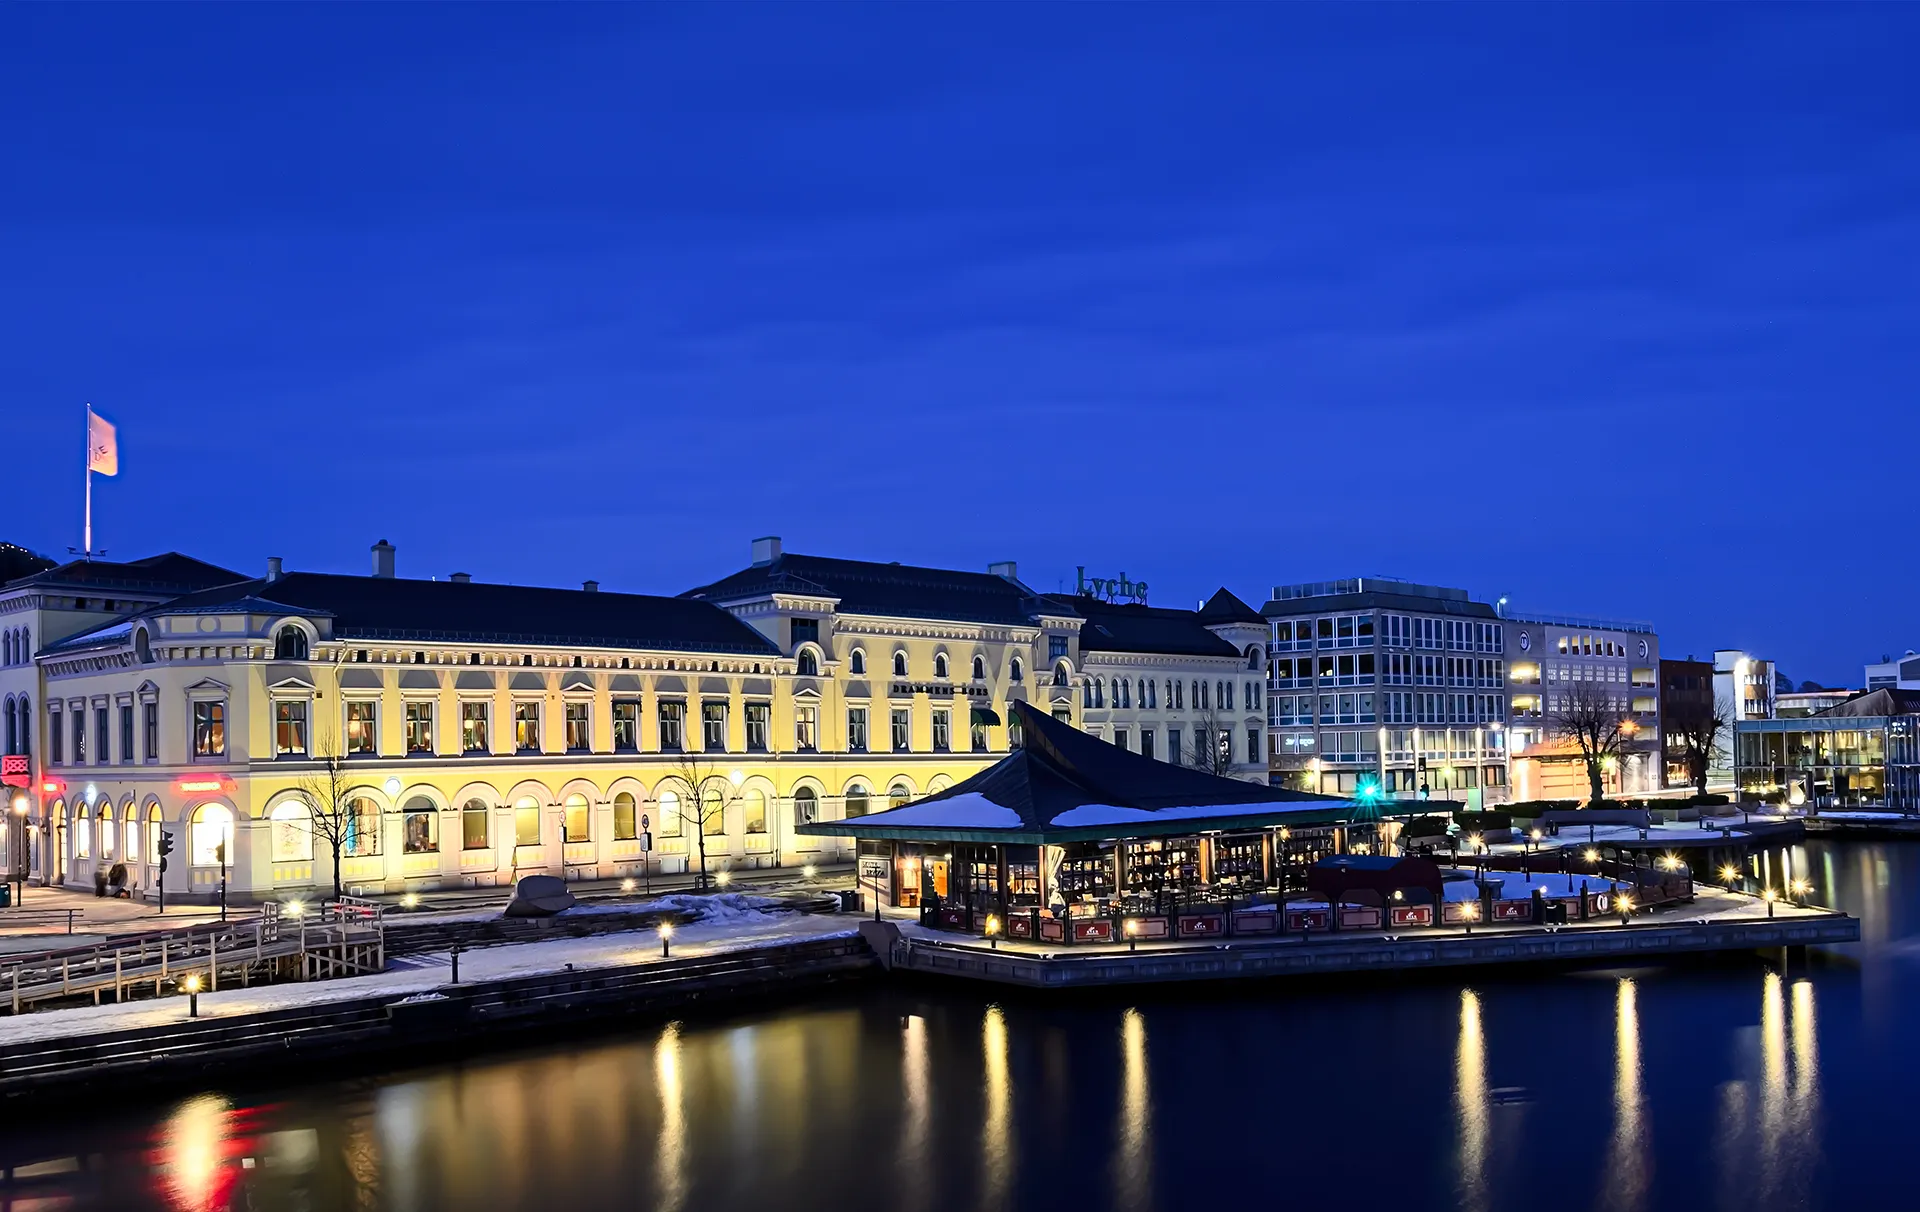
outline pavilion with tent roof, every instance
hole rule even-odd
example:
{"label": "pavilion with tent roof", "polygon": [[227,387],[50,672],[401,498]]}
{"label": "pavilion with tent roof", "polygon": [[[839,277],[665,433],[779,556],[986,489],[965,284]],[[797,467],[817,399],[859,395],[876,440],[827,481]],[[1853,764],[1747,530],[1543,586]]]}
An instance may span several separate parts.
{"label": "pavilion with tent roof", "polygon": [[1092,940],[1108,938],[1120,917],[1145,924],[1149,935],[1226,933],[1234,904],[1257,898],[1280,883],[1292,830],[1343,825],[1375,815],[1371,805],[1224,777],[1129,752],[1018,702],[1010,706],[1023,743],[997,764],[940,792],[879,813],[795,826],[799,833],[857,839],[860,889],[889,906],[919,908],[929,923],[965,930],[988,930],[990,921],[1016,937]]}

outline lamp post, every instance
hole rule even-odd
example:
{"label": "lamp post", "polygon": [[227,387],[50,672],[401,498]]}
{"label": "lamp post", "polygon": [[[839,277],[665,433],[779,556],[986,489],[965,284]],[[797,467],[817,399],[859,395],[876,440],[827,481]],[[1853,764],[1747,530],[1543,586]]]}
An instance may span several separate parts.
{"label": "lamp post", "polygon": [[1479,917],[1480,907],[1478,900],[1470,900],[1463,903],[1462,909],[1466,935],[1471,936],[1473,922]]}

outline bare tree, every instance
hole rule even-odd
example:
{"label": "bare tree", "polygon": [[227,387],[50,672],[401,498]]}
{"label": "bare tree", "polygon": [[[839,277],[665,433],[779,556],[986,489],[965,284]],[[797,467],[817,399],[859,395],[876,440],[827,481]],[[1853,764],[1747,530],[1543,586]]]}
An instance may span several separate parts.
{"label": "bare tree", "polygon": [[1197,711],[1185,763],[1195,768],[1220,777],[1227,777],[1231,774],[1232,759],[1231,746],[1232,740],[1231,721],[1225,719],[1210,705]]}
{"label": "bare tree", "polygon": [[701,754],[688,752],[681,755],[674,768],[675,773],[688,789],[688,794],[681,797],[676,809],[677,819],[694,831],[700,864],[695,886],[703,889],[708,885],[707,826],[717,820],[724,823],[726,811],[739,792],[730,778],[722,774],[716,764],[702,760]]}
{"label": "bare tree", "polygon": [[1723,697],[1710,700],[1702,699],[1676,701],[1668,706],[1663,718],[1666,735],[1679,743],[1689,778],[1698,793],[1705,794],[1710,767],[1726,753],[1726,744],[1733,732],[1734,715],[1731,703]]}
{"label": "bare tree", "polygon": [[1605,799],[1603,773],[1610,759],[1617,765],[1623,760],[1626,748],[1635,730],[1620,702],[1606,686],[1596,682],[1574,682],[1558,700],[1559,706],[1548,714],[1549,729],[1556,738],[1574,742],[1578,747],[1588,775],[1592,802]]}
{"label": "bare tree", "polygon": [[345,844],[353,838],[355,826],[350,789],[357,780],[330,741],[317,747],[315,758],[319,768],[297,780],[296,788],[306,801],[312,835],[326,845],[331,855],[334,897],[337,901],[342,895],[341,857]]}

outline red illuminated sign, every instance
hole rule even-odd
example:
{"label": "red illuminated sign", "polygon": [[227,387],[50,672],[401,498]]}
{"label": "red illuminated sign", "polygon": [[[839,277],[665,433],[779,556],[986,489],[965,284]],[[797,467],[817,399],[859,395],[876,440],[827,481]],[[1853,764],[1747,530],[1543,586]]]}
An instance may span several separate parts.
{"label": "red illuminated sign", "polygon": [[43,794],[56,796],[64,793],[66,788],[64,781],[53,778],[48,778],[43,781],[40,786]]}
{"label": "red illuminated sign", "polygon": [[233,781],[225,775],[182,778],[176,782],[176,789],[184,794],[201,793],[222,793],[231,791],[234,787]]}

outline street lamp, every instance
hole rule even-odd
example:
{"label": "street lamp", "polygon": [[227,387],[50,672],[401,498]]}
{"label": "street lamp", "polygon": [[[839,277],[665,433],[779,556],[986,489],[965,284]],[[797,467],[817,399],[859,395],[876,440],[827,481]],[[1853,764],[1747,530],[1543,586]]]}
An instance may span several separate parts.
{"label": "street lamp", "polygon": [[1740,878],[1740,871],[1730,864],[1721,867],[1719,874],[1728,891],[1732,891],[1734,885]]}
{"label": "street lamp", "polygon": [[1790,885],[1790,890],[1799,900],[1803,906],[1811,890],[1810,882],[1804,879],[1794,879]]}
{"label": "street lamp", "polygon": [[1599,860],[1599,852],[1594,847],[1590,847],[1583,850],[1582,855],[1583,860],[1590,865],[1596,865]]}
{"label": "street lamp", "polygon": [[1621,895],[1616,898],[1622,925],[1627,925],[1633,908],[1633,902],[1631,896]]}
{"label": "street lamp", "polygon": [[1471,936],[1473,922],[1479,917],[1480,907],[1478,900],[1468,900],[1462,906],[1466,935]]}

